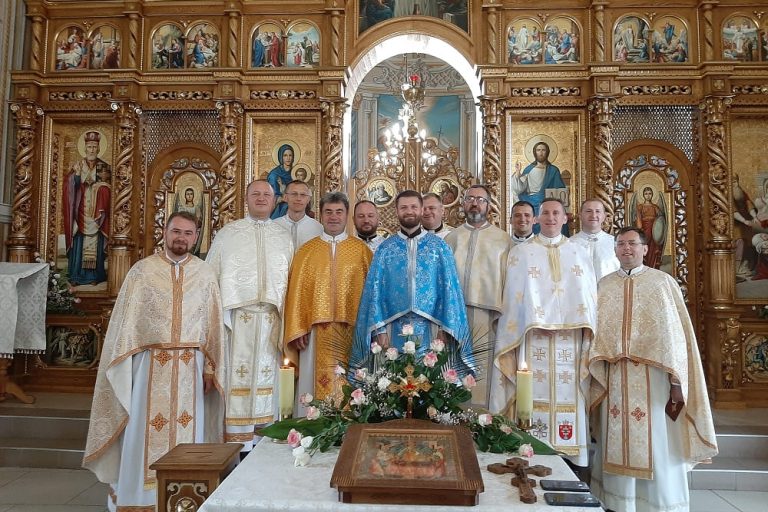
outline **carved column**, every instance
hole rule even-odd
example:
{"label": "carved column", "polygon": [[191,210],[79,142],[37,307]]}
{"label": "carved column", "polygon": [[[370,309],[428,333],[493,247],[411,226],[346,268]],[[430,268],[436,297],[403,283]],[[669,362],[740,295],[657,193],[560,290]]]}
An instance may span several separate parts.
{"label": "carved column", "polygon": [[[498,9],[495,5],[484,5],[483,8],[486,13],[487,47],[487,59],[489,64],[496,64],[499,59],[497,59],[498,43]],[[491,4],[492,4],[494,0],[489,0]],[[502,63],[505,59],[501,59]]]}
{"label": "carved column", "polygon": [[13,103],[10,108],[15,118],[17,130],[16,135],[16,152],[13,195],[11,233],[7,241],[8,253],[8,262],[27,263],[31,262],[36,242],[35,235],[36,216],[33,210],[33,166],[37,149],[36,144],[36,135],[37,119],[44,114],[42,108],[31,102]]}
{"label": "carved column", "polygon": [[43,71],[45,57],[43,47],[44,49],[44,25],[45,19],[41,16],[34,15],[32,18],[31,30],[32,28],[30,59],[29,65],[31,70],[36,71]]}
{"label": "carved column", "polygon": [[218,194],[219,214],[218,221],[214,227],[214,234],[222,227],[238,217],[237,196],[238,170],[238,134],[243,114],[243,105],[236,101],[217,101],[216,105],[219,115],[222,145],[222,155],[220,159],[220,177]]}
{"label": "carved column", "polygon": [[720,3],[712,0],[705,0],[699,5],[703,12],[703,33],[704,37],[702,46],[704,51],[703,60],[708,61],[715,60],[714,51],[714,34],[715,32],[713,18],[713,8]]}
{"label": "carved column", "polygon": [[601,0],[597,0],[592,3],[594,24],[593,27],[593,42],[594,62],[605,62],[605,22],[604,18],[605,14],[604,10],[607,2]]}
{"label": "carved column", "polygon": [[322,113],[322,130],[324,137],[322,144],[322,168],[324,183],[323,192],[344,191],[342,164],[342,130],[343,116],[347,106],[344,98],[335,97],[333,98],[320,98]]}
{"label": "carved column", "polygon": [[128,46],[128,50],[127,55],[129,68],[139,68],[138,63],[140,60],[139,56],[140,50],[139,51],[140,31],[140,18],[139,13],[135,12],[128,13],[129,23]]}
{"label": "carved column", "polygon": [[115,114],[118,131],[117,136],[117,145],[118,155],[113,169],[112,184],[112,203],[111,207],[112,217],[110,239],[108,287],[111,296],[117,296],[125,277],[132,264],[132,250],[135,245],[132,234],[132,204],[134,184],[133,180],[136,155],[136,134],[141,108],[136,104],[129,101],[111,103],[110,107]]}
{"label": "carved column", "polygon": [[502,170],[501,165],[502,137],[501,128],[504,104],[502,97],[483,95],[480,99],[481,112],[483,117],[483,140],[482,183],[491,191],[491,207],[488,214],[489,221],[496,226],[500,226],[502,222],[500,211],[504,193],[502,189]]}
{"label": "carved column", "polygon": [[707,96],[699,107],[702,113],[705,127],[705,148],[706,190],[704,205],[709,222],[705,227],[704,238],[709,259],[710,299],[713,304],[731,304],[734,292],[734,283],[732,227],[730,212],[731,199],[730,174],[727,153],[726,121],[728,108],[732,100],[730,96]]}
{"label": "carved column", "polygon": [[616,100],[611,97],[594,97],[590,102],[588,107],[591,113],[594,130],[594,162],[596,187],[595,196],[600,200],[604,207],[606,215],[605,225],[609,226],[609,230],[617,229],[621,226],[614,226],[614,211],[612,199],[614,170],[611,149],[613,110]]}
{"label": "carved column", "polygon": [[229,4],[230,10],[226,11],[228,18],[228,33],[227,56],[227,65],[230,67],[239,67],[238,59],[237,59],[240,36],[240,13],[235,8],[235,4]]}
{"label": "carved column", "polygon": [[328,6],[325,10],[330,15],[331,33],[330,45],[331,53],[330,51],[331,59],[330,64],[333,66],[341,66],[344,60],[340,54],[344,49],[341,42],[342,34],[341,36],[344,14],[344,9],[343,5],[339,6],[338,3],[345,4],[340,0],[329,0]]}

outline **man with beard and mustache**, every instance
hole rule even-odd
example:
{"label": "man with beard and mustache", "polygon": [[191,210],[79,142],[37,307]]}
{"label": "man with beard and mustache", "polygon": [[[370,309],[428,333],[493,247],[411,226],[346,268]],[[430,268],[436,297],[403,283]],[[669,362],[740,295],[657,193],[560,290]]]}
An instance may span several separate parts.
{"label": "man with beard and mustache", "polygon": [[[533,150],[535,161],[531,163],[521,171],[519,161],[515,167],[515,171],[510,176],[510,187],[512,192],[517,195],[517,200],[527,201],[534,206],[534,216],[538,216],[540,207],[546,196],[546,189],[566,189],[558,167],[549,162],[550,148],[546,142],[540,141],[534,145]],[[567,221],[561,230],[564,235],[568,235]],[[540,226],[534,225],[533,232],[539,234]]]}
{"label": "man with beard and mustache", "polygon": [[502,310],[502,294],[506,271],[507,256],[512,245],[509,234],[488,222],[488,213],[490,205],[490,192],[484,185],[476,184],[466,190],[463,201],[466,223],[449,234],[445,240],[453,252],[464,296],[467,316],[477,354],[479,383],[472,391],[472,404],[487,408],[489,404],[489,378],[492,365],[497,322]]}
{"label": "man with beard and mustache", "polygon": [[358,312],[353,349],[350,364],[351,368],[367,366],[370,362],[371,344],[376,341],[381,348],[394,347],[401,351],[405,342],[403,326],[408,325],[413,329],[413,337],[420,342],[416,353],[424,354],[435,337],[452,345],[457,357],[464,364],[458,369],[464,373],[474,370],[471,341],[464,306],[464,300],[452,253],[443,240],[421,228],[423,202],[420,194],[412,189],[399,193],[395,200],[396,210],[401,229],[397,234],[384,241],[376,252],[367,276]]}
{"label": "man with beard and mustache", "polygon": [[377,230],[379,225],[379,216],[377,208],[374,203],[368,200],[363,200],[356,203],[353,213],[353,218],[358,238],[364,241],[374,253],[385,239],[385,238],[377,234]]}
{"label": "man with beard and mustache", "polygon": [[282,341],[283,309],[288,280],[288,273],[294,251],[290,232],[270,218],[276,199],[276,194],[267,179],[258,179],[249,184],[246,190],[247,216],[224,226],[215,237],[205,260],[212,265],[221,289],[224,321],[230,336],[231,363],[228,379],[225,441],[243,443],[241,457],[253,448],[256,427],[273,421],[278,411],[278,374],[283,350]]}
{"label": "man with beard and mustache", "polygon": [[103,345],[96,383],[83,465],[95,473],[99,480],[111,486],[108,509],[155,509],[157,477],[149,465],[180,443],[222,442],[224,414],[223,390],[227,363],[225,330],[221,316],[221,300],[216,276],[209,265],[190,253],[199,234],[199,221],[188,212],[176,212],[169,217],[164,234],[165,249],[136,263],[127,274],[114,306]]}

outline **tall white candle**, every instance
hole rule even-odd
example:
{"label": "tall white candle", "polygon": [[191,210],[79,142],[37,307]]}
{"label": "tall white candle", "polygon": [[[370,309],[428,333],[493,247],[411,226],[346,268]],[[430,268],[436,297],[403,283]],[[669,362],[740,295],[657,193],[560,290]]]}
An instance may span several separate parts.
{"label": "tall white candle", "polygon": [[291,416],[293,412],[294,396],[295,376],[294,367],[288,366],[289,362],[286,358],[284,361],[284,365],[280,367],[278,384],[279,388],[279,407],[280,415],[285,418]]}
{"label": "tall white candle", "polygon": [[520,368],[517,372],[517,388],[516,409],[517,419],[526,421],[531,419],[533,410],[533,393],[532,372],[527,369],[527,364],[523,361]]}

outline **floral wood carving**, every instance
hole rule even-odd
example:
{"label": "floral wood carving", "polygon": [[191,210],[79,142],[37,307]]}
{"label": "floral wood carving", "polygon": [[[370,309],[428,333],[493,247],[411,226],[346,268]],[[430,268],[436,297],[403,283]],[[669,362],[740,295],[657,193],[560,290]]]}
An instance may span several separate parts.
{"label": "floral wood carving", "polygon": [[692,95],[692,88],[688,85],[646,85],[644,86],[626,86],[621,89],[623,95]]}
{"label": "floral wood carving", "polygon": [[511,89],[511,96],[516,97],[556,96],[581,96],[581,87],[517,87]]}
{"label": "floral wood carving", "polygon": [[153,91],[149,92],[148,96],[150,100],[175,100],[179,101],[200,100],[209,100],[213,98],[213,93],[210,91],[199,91],[201,90],[194,91],[190,90],[184,91],[177,91]]}
{"label": "floral wood carving", "polygon": [[274,99],[278,100],[297,99],[315,99],[317,95],[316,91],[312,90],[252,90],[250,93],[250,99]]}
{"label": "floral wood carving", "polygon": [[212,238],[219,229],[236,218],[236,193],[237,179],[238,133],[243,113],[243,106],[238,102],[228,102],[220,101],[215,104],[219,114],[223,152],[220,161],[220,172],[221,178],[216,199],[218,203],[218,218],[212,233]]}
{"label": "floral wood carving", "polygon": [[49,93],[48,98],[51,101],[62,101],[107,100],[112,98],[112,93],[109,91],[85,91],[79,90],[77,91],[54,91]]}
{"label": "floral wood carving", "polygon": [[325,135],[323,142],[323,148],[324,152],[322,165],[323,177],[325,181],[323,191],[328,192],[343,190],[342,179],[342,130],[343,114],[347,106],[343,98],[335,98],[333,99],[321,99],[322,119],[323,131]]}
{"label": "floral wood carving", "polygon": [[709,215],[710,221],[709,230],[712,241],[723,242],[731,239],[732,224],[729,215],[730,207],[728,179],[729,172],[726,154],[726,145],[724,119],[727,114],[727,110],[732,101],[731,97],[708,97],[701,103],[699,107],[703,114],[706,128],[706,150],[707,172],[709,179],[708,195],[709,203]]}
{"label": "floral wood carving", "polygon": [[33,175],[32,166],[36,150],[35,133],[37,118],[43,115],[43,108],[31,103],[13,103],[10,108],[15,117],[17,127],[16,138],[16,151],[13,198],[11,232],[8,245],[25,247],[24,253],[34,246],[33,227],[32,198]]}
{"label": "floral wood carving", "polygon": [[481,109],[483,116],[483,144],[482,183],[491,191],[491,203],[488,214],[489,222],[500,227],[501,217],[502,185],[501,178],[502,174],[501,165],[501,109],[503,105],[500,98],[485,96],[481,96]]}
{"label": "floral wood carving", "polygon": [[615,99],[609,98],[595,98],[590,102],[588,107],[592,115],[594,126],[594,159],[596,187],[595,194],[602,203],[605,209],[607,225],[617,227],[614,217],[614,204],[610,198],[613,191],[613,158],[610,150],[613,119],[613,108],[615,104]]}
{"label": "floral wood carving", "polygon": [[748,85],[734,85],[731,89],[734,94],[764,95],[768,95],[768,85],[764,84],[752,84]]}
{"label": "floral wood carving", "polygon": [[113,218],[111,238],[110,244],[117,245],[132,246],[131,223],[132,214],[131,210],[133,183],[132,177],[135,158],[135,134],[139,118],[142,112],[140,107],[134,103],[129,102],[111,103],[111,108],[115,113],[119,130],[118,135],[118,154],[114,168],[115,172],[112,183],[113,197]]}
{"label": "floral wood carving", "polygon": [[740,360],[741,343],[740,334],[740,323],[736,318],[732,317],[724,321],[717,322],[721,335],[721,367],[722,387],[726,389],[732,389],[734,386],[734,380],[735,376],[738,372],[737,365]]}

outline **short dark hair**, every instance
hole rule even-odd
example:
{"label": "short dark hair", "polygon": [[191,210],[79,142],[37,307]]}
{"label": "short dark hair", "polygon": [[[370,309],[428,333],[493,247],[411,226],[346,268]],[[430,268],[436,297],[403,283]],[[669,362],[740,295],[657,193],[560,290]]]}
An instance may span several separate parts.
{"label": "short dark hair", "polygon": [[361,200],[356,203],[353,209],[353,215],[356,214],[357,207],[363,204],[368,204],[372,205],[378,212],[378,209],[375,204],[371,201],[366,199],[362,200]]}
{"label": "short dark hair", "polygon": [[530,208],[533,215],[537,214],[536,213],[535,208],[531,202],[524,200],[519,200],[513,204],[511,209],[510,212],[510,217],[513,213],[515,208],[521,206],[526,206]]}
{"label": "short dark hair", "polygon": [[172,213],[169,217],[166,222],[166,229],[170,225],[171,221],[176,218],[181,218],[190,221],[194,223],[197,229],[201,229],[201,222],[199,218],[191,213],[184,211],[179,211]]}
{"label": "short dark hair", "polygon": [[634,232],[638,234],[640,240],[643,245],[647,245],[647,238],[645,232],[641,229],[637,227],[631,226],[626,226],[619,229],[614,238],[615,242],[621,234],[625,234],[630,232]]}
{"label": "short dark hair", "polygon": [[348,213],[349,208],[349,201],[347,195],[342,192],[335,191],[324,194],[320,200],[320,205],[319,207],[321,212],[326,204],[335,203],[342,203]]}
{"label": "short dark hair", "polygon": [[423,200],[421,194],[414,190],[405,190],[399,193],[398,193],[395,199],[396,208],[401,198],[406,198],[411,197],[418,198],[419,204],[423,206]]}
{"label": "short dark hair", "polygon": [[581,204],[580,209],[579,211],[583,210],[585,204],[589,202],[595,202],[600,204],[605,210],[605,207],[603,203],[600,199],[593,197],[594,198],[589,198],[584,200]]}
{"label": "short dark hair", "polygon": [[486,194],[488,199],[492,198],[491,197],[491,194],[489,188],[483,184],[473,184],[464,191],[464,194],[466,198],[466,194],[469,190],[476,189],[482,189]]}
{"label": "short dark hair", "polygon": [[301,180],[292,180],[285,185],[284,191],[287,192],[289,188],[293,185],[303,185],[307,187],[309,190],[309,185],[305,182]]}
{"label": "short dark hair", "polygon": [[433,198],[436,199],[442,203],[442,199],[441,196],[436,193],[432,192],[428,192],[428,193],[423,194],[422,199],[425,200],[429,198]]}

